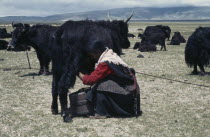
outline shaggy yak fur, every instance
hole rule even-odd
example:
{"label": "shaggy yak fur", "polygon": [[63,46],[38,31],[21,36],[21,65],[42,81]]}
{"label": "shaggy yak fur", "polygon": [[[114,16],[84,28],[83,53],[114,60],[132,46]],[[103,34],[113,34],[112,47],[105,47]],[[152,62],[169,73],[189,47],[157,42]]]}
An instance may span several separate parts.
{"label": "shaggy yak fur", "polygon": [[115,20],[111,21],[98,21],[92,22],[94,21],[88,21],[94,23],[98,25],[108,29],[112,32],[111,35],[112,33],[112,38],[116,40],[116,42],[121,42],[119,43],[114,44],[116,45],[120,44],[120,47],[124,49],[126,49],[130,47],[130,43],[127,36],[128,36],[128,26],[127,22],[125,22],[121,20],[117,21],[119,20]]}
{"label": "shaggy yak fur", "polygon": [[146,35],[151,35],[153,33],[163,33],[165,35],[165,39],[166,37],[169,41],[170,37],[171,30],[169,26],[155,25],[157,26],[147,26],[144,32],[145,35],[148,36]]}
{"label": "shaggy yak fur", "polygon": [[134,46],[134,49],[137,49],[137,47],[139,51],[144,52],[157,51],[156,45],[155,44],[151,44],[151,43],[144,41],[146,42],[141,43],[143,42],[139,43],[141,42],[136,42]]}
{"label": "shaggy yak fur", "polygon": [[141,40],[142,38],[141,43],[148,43],[157,45],[158,43],[161,47],[160,51],[161,50],[163,50],[163,48],[166,52],[165,39],[165,34],[163,33],[151,33],[146,35],[144,34],[140,34]]}
{"label": "shaggy yak fur", "polygon": [[11,41],[9,46],[15,47],[19,47],[23,45],[29,45],[33,47],[36,51],[37,56],[40,64],[40,69],[38,73],[41,74],[45,75],[49,74],[49,64],[51,60],[50,53],[51,53],[50,48],[51,50],[50,39],[51,35],[56,31],[58,27],[56,27],[48,25],[35,25],[31,27],[27,24],[24,24],[20,25],[20,23],[17,25],[13,25],[15,28],[12,34],[12,41]]}
{"label": "shaggy yak fur", "polygon": [[209,65],[210,59],[210,27],[200,27],[195,30],[195,31],[189,38],[186,45],[185,50],[185,60],[186,64],[190,67],[194,66],[194,71],[193,69],[192,74],[198,74],[197,68],[197,64],[199,66],[201,73],[201,75],[205,75],[205,71],[204,66],[205,66]]}
{"label": "shaggy yak fur", "polygon": [[89,21],[87,20],[85,21],[68,21],[63,24],[56,32],[54,37],[52,37],[52,70],[53,74],[52,89],[52,102],[51,109],[53,114],[58,114],[58,104],[57,100],[59,95],[61,107],[61,115],[67,108],[67,95],[68,89],[73,87],[75,85],[76,75],[80,72],[87,74],[91,73],[94,69],[94,65],[97,61],[90,57],[88,53],[97,53],[98,48],[94,47],[99,47],[105,49],[106,46],[112,49],[119,55],[121,54],[121,50],[120,43],[117,33],[112,30],[108,27],[107,28],[102,25],[103,23]]}
{"label": "shaggy yak fur", "polygon": [[181,32],[174,32],[174,35],[171,40],[170,45],[180,45],[180,43],[185,43],[186,41],[184,37],[179,33]]}

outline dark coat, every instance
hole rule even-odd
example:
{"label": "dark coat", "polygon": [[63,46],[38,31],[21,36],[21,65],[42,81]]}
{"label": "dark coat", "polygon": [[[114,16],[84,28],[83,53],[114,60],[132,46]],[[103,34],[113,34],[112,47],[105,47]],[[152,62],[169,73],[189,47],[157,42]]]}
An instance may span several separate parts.
{"label": "dark coat", "polygon": [[197,68],[197,64],[199,67],[202,75],[206,73],[205,72],[204,66],[206,66],[210,64],[210,31],[210,27],[200,27],[195,30],[195,31],[189,38],[186,45],[185,50],[185,60],[186,64],[190,67],[194,67],[192,74],[198,74]]}
{"label": "dark coat", "polygon": [[120,65],[114,65],[116,64],[106,62],[110,68],[114,71],[114,74],[111,74],[104,79],[92,86],[92,88],[93,90],[109,92],[118,94],[127,95],[133,93],[135,91],[139,93],[139,88],[134,76],[129,69]]}

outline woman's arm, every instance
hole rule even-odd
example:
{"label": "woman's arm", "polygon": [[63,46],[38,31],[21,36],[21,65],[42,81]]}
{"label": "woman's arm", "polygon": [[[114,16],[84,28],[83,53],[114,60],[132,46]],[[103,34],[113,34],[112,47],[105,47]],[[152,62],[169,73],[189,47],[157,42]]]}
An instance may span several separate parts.
{"label": "woman's arm", "polygon": [[95,70],[89,75],[85,75],[81,73],[79,73],[79,77],[83,82],[83,84],[88,85],[92,85],[103,79],[109,75],[110,74],[115,72],[105,63],[100,63],[102,64],[99,64]]}

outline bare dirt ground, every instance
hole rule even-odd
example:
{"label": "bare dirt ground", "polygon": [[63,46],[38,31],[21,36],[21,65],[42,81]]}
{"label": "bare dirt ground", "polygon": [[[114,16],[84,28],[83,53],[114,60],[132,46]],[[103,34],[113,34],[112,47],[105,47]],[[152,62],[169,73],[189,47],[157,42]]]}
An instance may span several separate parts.
{"label": "bare dirt ground", "polygon": [[[135,42],[141,40],[130,38],[131,45],[130,49],[123,50],[124,54],[122,57],[125,62],[142,74],[137,74],[138,82],[141,88],[141,107],[143,111],[143,115],[137,118],[112,118],[104,119],[74,118],[72,123],[63,123],[61,115],[52,115],[50,110],[51,100],[51,84],[52,76],[37,76],[38,69],[39,67],[35,52],[33,50],[29,52],[32,68],[28,70],[28,66],[25,52],[14,52],[0,51],[0,137],[15,136],[39,136],[43,137],[48,136],[77,136],[81,137],[92,136],[103,136],[110,137],[115,136],[119,137],[124,136],[134,137],[141,136],[155,136],[160,137],[164,136],[169,137],[181,136],[194,137],[210,137],[210,87],[197,86],[204,85],[210,86],[210,75],[204,76],[194,75],[190,75],[192,68],[187,67],[184,60],[184,53],[185,43],[179,46],[167,45],[168,51],[160,51],[148,53],[142,53],[132,49]],[[147,23],[135,23],[130,23],[129,31],[136,35],[141,31],[136,30],[139,28],[145,29],[146,26],[160,24],[171,26],[172,32],[179,31],[187,39],[198,26],[210,26],[209,22],[204,23],[198,22],[189,22],[183,23],[179,22]],[[73,93],[84,86],[78,79],[74,89],[68,90]],[[136,58],[140,54],[144,55],[144,58]],[[210,73],[210,67],[206,67],[206,71]],[[150,74],[157,77],[147,76],[143,74]],[[173,80],[179,80],[187,83],[177,82]],[[164,77],[172,80],[163,79]],[[158,45],[158,50],[161,48]]]}

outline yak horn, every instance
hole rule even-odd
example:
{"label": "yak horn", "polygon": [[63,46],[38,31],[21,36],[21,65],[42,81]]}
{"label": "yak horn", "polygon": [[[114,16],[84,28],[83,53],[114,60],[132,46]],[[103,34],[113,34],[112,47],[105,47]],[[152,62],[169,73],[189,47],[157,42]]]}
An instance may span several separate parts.
{"label": "yak horn", "polygon": [[112,20],[110,17],[110,12],[108,10],[107,17],[109,21],[113,21]]}
{"label": "yak horn", "polygon": [[129,18],[127,18],[126,22],[125,20],[126,23],[130,20],[134,13],[134,11],[132,11],[132,13]]}

